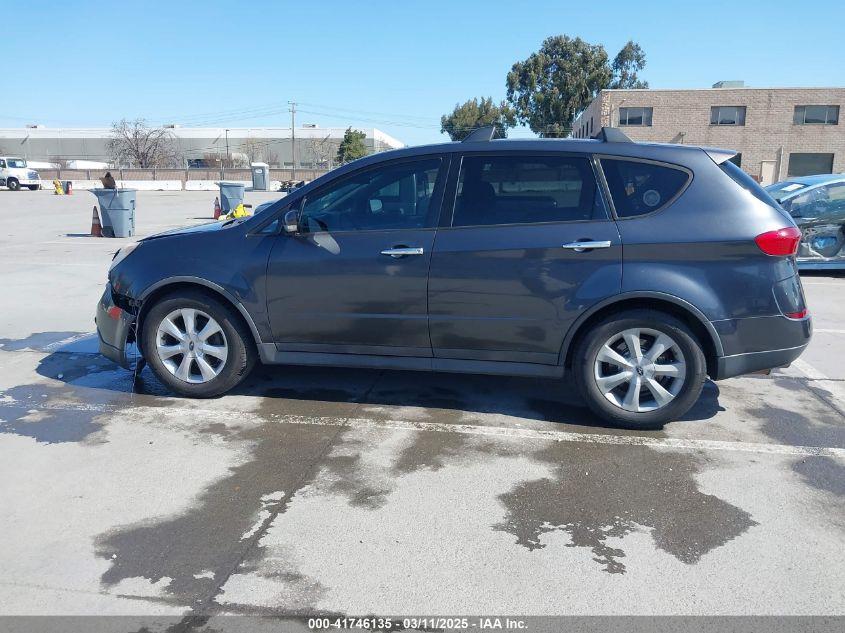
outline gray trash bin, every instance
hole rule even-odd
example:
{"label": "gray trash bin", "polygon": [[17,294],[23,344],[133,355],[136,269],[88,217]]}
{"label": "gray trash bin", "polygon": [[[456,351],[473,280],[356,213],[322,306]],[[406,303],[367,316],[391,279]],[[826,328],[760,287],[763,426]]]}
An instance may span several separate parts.
{"label": "gray trash bin", "polygon": [[269,166],[267,163],[259,162],[251,163],[252,177],[252,189],[256,191],[269,191],[270,187],[270,179]]}
{"label": "gray trash bin", "polygon": [[222,214],[227,214],[236,208],[244,199],[245,185],[235,182],[218,181],[220,192],[220,199]]}
{"label": "gray trash bin", "polygon": [[132,189],[94,189],[90,191],[97,197],[101,214],[103,235],[107,237],[129,237],[135,235],[135,224],[136,190]]}

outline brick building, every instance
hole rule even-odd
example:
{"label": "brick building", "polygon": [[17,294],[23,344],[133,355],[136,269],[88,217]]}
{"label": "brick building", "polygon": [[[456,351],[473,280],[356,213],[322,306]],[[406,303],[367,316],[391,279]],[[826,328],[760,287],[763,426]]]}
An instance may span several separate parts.
{"label": "brick building", "polygon": [[718,82],[711,89],[633,89],[603,90],[574,123],[572,135],[579,138],[590,138],[603,126],[620,128],[632,139],[638,141],[678,143],[729,148],[739,152],[734,161],[753,177],[764,184],[799,175],[845,172],[845,125],[840,125],[840,112],[845,104],[845,88],[749,88],[738,82]]}

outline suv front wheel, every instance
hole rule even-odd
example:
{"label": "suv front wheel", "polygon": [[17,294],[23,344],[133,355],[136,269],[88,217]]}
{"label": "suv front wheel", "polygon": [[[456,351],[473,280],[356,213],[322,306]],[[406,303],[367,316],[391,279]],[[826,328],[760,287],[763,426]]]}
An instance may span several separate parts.
{"label": "suv front wheel", "polygon": [[154,305],[143,320],[141,342],[143,357],[159,379],[172,391],[189,397],[206,398],[220,395],[233,388],[245,378],[254,365],[256,353],[250,331],[233,309],[205,293],[188,291],[183,294],[168,296]]}
{"label": "suv front wheel", "polygon": [[618,425],[636,429],[657,428],[684,415],[700,396],[706,375],[706,361],[699,342],[685,323],[666,313],[644,309],[626,311],[611,315],[595,325],[580,340],[575,351],[573,369],[580,393],[591,410],[600,417]]}

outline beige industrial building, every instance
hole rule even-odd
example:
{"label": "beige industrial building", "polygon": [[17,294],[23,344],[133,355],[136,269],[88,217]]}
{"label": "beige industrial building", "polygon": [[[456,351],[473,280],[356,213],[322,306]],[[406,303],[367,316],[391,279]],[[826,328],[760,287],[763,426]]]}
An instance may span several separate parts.
{"label": "beige industrial building", "polygon": [[739,152],[734,161],[762,184],[769,184],[791,176],[845,172],[845,125],[840,125],[840,112],[845,104],[845,88],[748,88],[740,81],[724,81],[706,89],[604,89],[574,123],[572,135],[579,138],[590,138],[602,127],[619,127],[634,141],[673,143],[729,148]]}
{"label": "beige industrial building", "polygon": [[[176,164],[168,167],[193,167],[196,160],[228,156],[238,166],[249,167],[249,162],[262,161],[275,168],[293,168],[295,159],[297,169],[328,169],[334,166],[335,155],[346,128],[324,128],[312,125],[295,128],[293,136],[290,128],[207,128],[166,126],[174,147]],[[113,163],[108,147],[111,132],[110,128],[48,128],[37,124],[24,128],[0,128],[0,154],[19,156],[34,161],[67,166],[69,162],[87,161]],[[365,133],[364,144],[370,154],[401,147],[405,144],[376,128],[355,128]]]}

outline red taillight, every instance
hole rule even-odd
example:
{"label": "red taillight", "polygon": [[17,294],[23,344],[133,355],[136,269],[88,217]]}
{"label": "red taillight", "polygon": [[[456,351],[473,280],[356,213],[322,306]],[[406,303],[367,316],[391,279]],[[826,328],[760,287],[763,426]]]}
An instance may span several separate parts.
{"label": "red taillight", "polygon": [[785,313],[785,316],[791,319],[802,319],[808,316],[809,310],[806,308],[798,312]]}
{"label": "red taillight", "polygon": [[801,237],[801,233],[799,229],[795,227],[788,227],[777,230],[766,232],[759,235],[755,238],[755,242],[764,253],[771,256],[792,256],[796,254]]}

